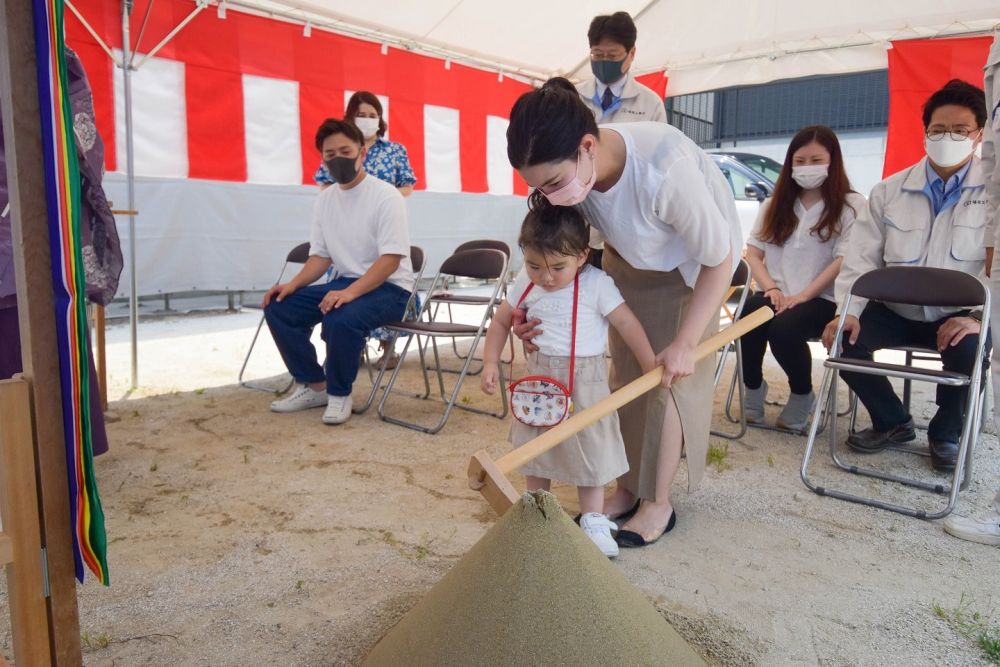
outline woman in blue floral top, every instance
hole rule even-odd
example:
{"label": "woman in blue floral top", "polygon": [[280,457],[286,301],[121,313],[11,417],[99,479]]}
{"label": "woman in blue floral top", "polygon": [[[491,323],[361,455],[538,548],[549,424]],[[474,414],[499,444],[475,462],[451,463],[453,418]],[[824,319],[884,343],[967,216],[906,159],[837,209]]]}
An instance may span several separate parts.
{"label": "woman in blue floral top", "polygon": [[[412,170],[405,147],[401,144],[383,139],[388,125],[384,120],[382,106],[377,96],[369,91],[358,91],[351,96],[345,110],[345,119],[352,120],[363,134],[367,151],[363,166],[367,173],[396,187],[405,198],[412,193],[416,179]],[[399,359],[391,347],[392,335],[381,327],[372,332],[371,336],[380,340],[382,355],[379,363],[386,363],[386,369],[394,368]],[[325,165],[321,163],[314,176],[314,180],[323,189],[335,183]],[[415,307],[419,313],[420,304],[418,296]]]}
{"label": "woman in blue floral top", "polygon": [[[367,91],[360,91],[353,94],[349,100],[345,112],[345,119],[352,120],[364,134],[367,152],[363,166],[367,173],[396,187],[405,198],[412,193],[416,179],[412,170],[405,147],[401,144],[383,139],[387,129],[381,104],[377,96]],[[325,166],[321,163],[314,176],[314,180],[323,188],[335,183]]]}

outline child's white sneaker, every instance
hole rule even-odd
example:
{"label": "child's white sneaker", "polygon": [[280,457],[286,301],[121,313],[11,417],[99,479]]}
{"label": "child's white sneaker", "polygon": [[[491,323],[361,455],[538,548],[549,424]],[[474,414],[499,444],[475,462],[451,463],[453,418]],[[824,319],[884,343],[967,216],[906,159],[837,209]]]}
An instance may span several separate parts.
{"label": "child's white sneaker", "polygon": [[291,394],[282,399],[273,401],[270,406],[271,411],[279,413],[289,413],[323,406],[327,405],[327,395],[325,391],[316,391],[305,385],[299,385],[297,389]]}
{"label": "child's white sneaker", "polygon": [[344,423],[351,417],[352,411],[352,398],[350,395],[344,396],[337,396],[329,395],[326,409],[322,418],[323,423],[330,425],[336,425]]}
{"label": "child's white sneaker", "polygon": [[611,529],[617,529],[617,525],[602,514],[592,512],[581,515],[580,525],[583,530],[605,556],[612,558],[619,555],[619,548],[611,533]]}

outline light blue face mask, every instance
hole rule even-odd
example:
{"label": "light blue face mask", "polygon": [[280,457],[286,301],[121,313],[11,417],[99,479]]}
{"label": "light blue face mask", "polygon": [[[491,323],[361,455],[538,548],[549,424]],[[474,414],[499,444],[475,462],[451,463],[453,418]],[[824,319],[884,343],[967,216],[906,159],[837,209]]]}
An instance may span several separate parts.
{"label": "light blue face mask", "polygon": [[627,57],[617,61],[609,60],[591,60],[592,72],[598,80],[606,85],[610,85],[623,77],[622,66]]}

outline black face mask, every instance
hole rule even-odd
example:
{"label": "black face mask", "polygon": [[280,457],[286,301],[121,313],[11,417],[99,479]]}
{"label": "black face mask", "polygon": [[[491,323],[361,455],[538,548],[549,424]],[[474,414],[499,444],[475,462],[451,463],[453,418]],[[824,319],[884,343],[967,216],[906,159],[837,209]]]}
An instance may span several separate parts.
{"label": "black face mask", "polygon": [[346,184],[352,182],[357,176],[359,171],[355,164],[358,157],[342,157],[338,156],[325,161],[324,163],[332,179],[339,184]]}

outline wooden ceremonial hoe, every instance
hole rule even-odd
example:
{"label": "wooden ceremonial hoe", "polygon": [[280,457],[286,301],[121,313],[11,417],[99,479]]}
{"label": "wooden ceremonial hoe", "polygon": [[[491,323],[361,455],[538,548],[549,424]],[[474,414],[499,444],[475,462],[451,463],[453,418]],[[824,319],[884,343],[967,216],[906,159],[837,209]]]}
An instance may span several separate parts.
{"label": "wooden ceremonial hoe", "polygon": [[[629,402],[661,384],[663,366],[657,367],[596,403],[546,431],[537,437],[494,461],[485,450],[478,451],[471,458],[468,470],[469,487],[479,491],[497,514],[502,515],[519,500],[520,495],[508,479],[507,475]],[[771,308],[764,307],[739,320],[699,344],[695,351],[695,362],[700,361],[741,336],[772,318],[775,314]]]}

